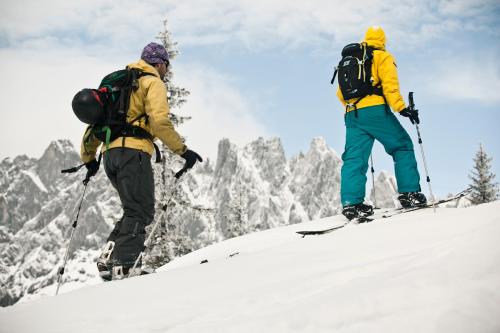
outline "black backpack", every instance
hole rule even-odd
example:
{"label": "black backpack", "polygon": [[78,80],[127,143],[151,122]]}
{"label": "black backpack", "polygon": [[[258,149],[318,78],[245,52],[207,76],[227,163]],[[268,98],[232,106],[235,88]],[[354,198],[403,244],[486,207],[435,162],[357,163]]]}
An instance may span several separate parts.
{"label": "black backpack", "polygon": [[346,105],[346,112],[349,107],[353,107],[357,110],[356,106],[359,101],[366,96],[375,94],[383,97],[382,86],[374,87],[372,84],[372,75],[371,71],[373,60],[373,52],[375,48],[369,46],[365,43],[353,43],[345,46],[342,51],[342,58],[335,70],[331,83],[332,85],[338,72],[338,77],[339,87],[345,101],[353,99],[358,99],[354,102]]}
{"label": "black backpack", "polygon": [[78,92],[74,97],[72,103],[72,107],[75,114],[81,121],[89,125],[89,129],[96,138],[104,143],[109,149],[109,143],[120,137],[139,137],[153,141],[152,135],[140,126],[130,125],[134,122],[146,116],[145,114],[138,117],[127,123],[127,114],[129,107],[130,97],[131,93],[139,87],[138,81],[140,77],[153,74],[132,68],[127,68],[110,73],[103,78],[98,89],[84,89]]}

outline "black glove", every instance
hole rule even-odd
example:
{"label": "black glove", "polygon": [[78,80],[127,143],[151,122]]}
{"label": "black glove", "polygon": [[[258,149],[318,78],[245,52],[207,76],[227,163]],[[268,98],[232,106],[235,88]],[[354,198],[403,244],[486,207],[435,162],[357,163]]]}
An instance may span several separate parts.
{"label": "black glove", "polygon": [[97,172],[99,168],[99,162],[98,162],[94,159],[84,164],[87,169],[86,181],[87,180],[88,180],[97,173]]}
{"label": "black glove", "polygon": [[401,116],[408,117],[412,123],[413,124],[418,124],[420,123],[418,115],[418,110],[416,110],[412,108],[406,108],[399,112],[399,113]]}
{"label": "black glove", "polygon": [[203,160],[200,155],[193,151],[188,149],[180,156],[186,160],[184,167],[180,170],[180,171],[176,173],[175,177],[178,178],[185,172],[190,169],[195,165],[196,161],[202,162]]}

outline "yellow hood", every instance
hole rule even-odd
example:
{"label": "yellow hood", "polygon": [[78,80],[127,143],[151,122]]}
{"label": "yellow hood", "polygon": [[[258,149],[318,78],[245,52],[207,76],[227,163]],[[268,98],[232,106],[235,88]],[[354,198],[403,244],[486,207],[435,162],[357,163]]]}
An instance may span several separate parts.
{"label": "yellow hood", "polygon": [[[366,96],[360,100],[357,106],[358,109],[371,106],[378,105],[388,104],[394,112],[399,112],[406,107],[403,97],[401,96],[397,71],[394,58],[390,53],[385,50],[385,45],[386,39],[385,34],[382,28],[373,26],[368,29],[365,36],[364,42],[370,46],[378,49],[373,52],[373,60],[371,73],[373,80],[373,86],[377,87],[382,86],[384,97],[375,94]],[[355,102],[355,99],[344,101],[340,87],[337,91],[337,95],[339,99],[344,105]],[[347,106],[346,112],[352,111],[356,108]]]}
{"label": "yellow hood", "polygon": [[373,26],[369,27],[365,35],[364,42],[365,42],[369,45],[374,47],[378,49],[385,50],[386,37],[384,31],[381,27]]}

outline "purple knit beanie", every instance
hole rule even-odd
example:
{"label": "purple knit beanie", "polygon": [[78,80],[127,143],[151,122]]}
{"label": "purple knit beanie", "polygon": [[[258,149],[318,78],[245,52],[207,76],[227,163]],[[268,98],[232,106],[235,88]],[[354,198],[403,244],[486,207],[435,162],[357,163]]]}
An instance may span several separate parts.
{"label": "purple knit beanie", "polygon": [[169,61],[169,57],[168,53],[165,48],[161,45],[157,43],[152,42],[145,46],[143,50],[141,55],[141,59],[142,59],[148,63],[153,65],[156,64],[160,64]]}

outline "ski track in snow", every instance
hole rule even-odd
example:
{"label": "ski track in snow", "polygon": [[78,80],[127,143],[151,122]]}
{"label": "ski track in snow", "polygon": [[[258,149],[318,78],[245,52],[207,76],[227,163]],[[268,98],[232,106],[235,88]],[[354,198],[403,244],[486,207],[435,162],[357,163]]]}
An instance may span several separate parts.
{"label": "ski track in snow", "polygon": [[73,292],[62,286],[62,294],[0,309],[0,333],[27,332],[249,332],[500,332],[500,209],[500,201],[470,208],[449,209],[439,208],[436,214],[428,209],[354,226],[348,226],[325,235],[300,237],[294,231],[330,227],[344,222],[340,216],[273,229],[228,240],[191,253],[164,266],[158,273],[127,280],[84,287]]}

